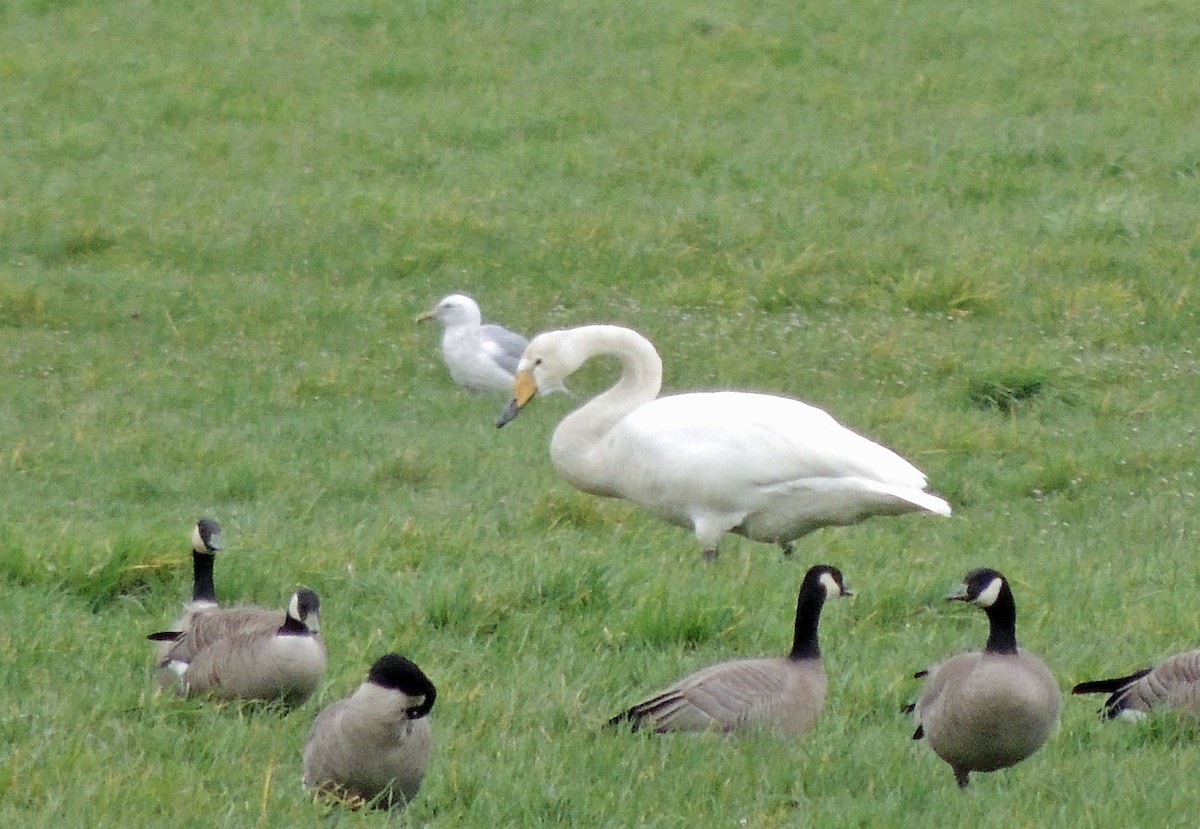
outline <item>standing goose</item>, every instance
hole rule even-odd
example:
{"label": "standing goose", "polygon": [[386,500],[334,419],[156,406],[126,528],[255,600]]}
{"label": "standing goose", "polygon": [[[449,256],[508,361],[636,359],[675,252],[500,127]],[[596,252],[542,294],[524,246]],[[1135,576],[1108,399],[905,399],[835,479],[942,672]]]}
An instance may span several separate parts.
{"label": "standing goose", "polygon": [[729,531],[759,541],[778,543],[789,553],[793,540],[826,525],[850,525],[871,516],[920,511],[949,516],[950,504],[925,490],[926,475],[896,453],[842,426],[825,411],[791,398],[747,392],[696,392],[659,397],[663,364],[651,342],[632,330],[611,325],[593,325],[538,334],[523,354],[513,386],[514,397],[496,424],[503,427],[540,391],[555,387],[592,357],[606,355],[617,357],[624,368],[616,384],[561,420],[549,445],[552,464],[572,485],[590,494],[621,498],[637,503],[666,521],[694,531],[708,559],[716,558],[720,538]]}
{"label": "standing goose", "polygon": [[981,568],[970,571],[957,591],[948,596],[947,600],[971,602],[985,611],[991,627],[984,651],[959,655],[915,676],[926,678],[914,711],[918,724],[913,740],[925,738],[934,752],[951,766],[959,787],[967,787],[970,771],[991,771],[1011,766],[1033,754],[1046,740],[1058,721],[1061,699],[1057,683],[1045,664],[1037,656],[1017,646],[1015,631],[1016,608],[1008,581],[994,569]]}
{"label": "standing goose", "polygon": [[444,327],[442,346],[443,357],[453,380],[460,385],[472,391],[497,391],[511,388],[518,361],[528,343],[526,337],[494,324],[483,324],[480,308],[471,297],[461,294],[452,294],[441,299],[434,307],[417,317],[417,323],[436,318]]}
{"label": "standing goose", "polygon": [[826,598],[852,595],[845,585],[841,571],[829,565],[816,565],[807,571],[798,594],[792,650],[786,657],[747,659],[719,663],[696,672],[609,720],[610,726],[629,721],[634,731],[647,726],[656,732],[722,730],[730,733],[764,729],[786,736],[801,736],[813,728],[824,703],[828,684],[818,642],[819,619]]}
{"label": "standing goose", "polygon": [[166,656],[165,664],[181,678],[184,691],[190,695],[206,694],[219,699],[243,699],[280,700],[291,705],[301,704],[312,694],[324,674],[326,666],[325,646],[319,635],[319,599],[315,591],[302,587],[292,596],[281,625],[267,626],[255,618],[239,626],[230,624],[229,613],[202,613],[195,616],[188,630],[151,634],[151,639],[175,643]]}
{"label": "standing goose", "polygon": [[316,717],[306,740],[303,755],[303,781],[304,787],[332,793],[353,803],[360,800],[382,808],[403,807],[414,797],[422,782],[431,751],[431,730],[428,715],[436,700],[436,688],[419,667],[405,657],[390,652],[376,660],[364,681],[352,695],[328,706]]}
{"label": "standing goose", "polygon": [[[224,549],[222,541],[221,528],[216,520],[202,516],[194,525],[191,540],[192,546],[193,584],[191,600],[184,603],[183,612],[172,626],[172,630],[182,631],[188,627],[196,613],[211,611],[217,607],[217,600],[213,578],[213,571],[216,554]],[[167,641],[158,647],[156,662],[156,681],[159,687],[164,689],[174,684],[177,678],[164,664],[164,660],[172,645]]]}
{"label": "standing goose", "polygon": [[1154,707],[1166,707],[1200,715],[1200,649],[1176,653],[1152,667],[1143,669],[1123,677],[1091,681],[1078,684],[1072,690],[1072,694],[1105,693],[1110,694],[1100,713],[1106,718],[1141,719]]}

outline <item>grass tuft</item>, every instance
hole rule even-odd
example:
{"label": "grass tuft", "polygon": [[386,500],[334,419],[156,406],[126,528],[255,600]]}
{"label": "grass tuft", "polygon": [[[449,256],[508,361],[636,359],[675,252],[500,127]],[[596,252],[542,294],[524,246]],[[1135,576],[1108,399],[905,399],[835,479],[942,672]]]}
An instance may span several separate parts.
{"label": "grass tuft", "polygon": [[0,324],[16,327],[22,327],[44,323],[46,316],[46,297],[33,286],[13,284],[0,284]]}
{"label": "grass tuft", "polygon": [[689,648],[696,648],[711,642],[724,634],[737,622],[738,613],[731,607],[703,608],[692,604],[682,607],[676,602],[670,601],[666,592],[650,595],[640,603],[630,618],[627,630],[630,640],[652,648],[683,646]]}
{"label": "grass tuft", "polygon": [[896,281],[894,289],[897,296],[906,308],[923,313],[961,314],[966,313],[993,313],[997,308],[997,298],[994,290],[978,284],[971,277],[961,274],[937,274],[923,269],[906,274]]}
{"label": "grass tuft", "polygon": [[153,591],[161,591],[173,584],[175,575],[180,570],[180,562],[163,559],[138,560],[138,554],[130,546],[117,551],[103,564],[86,573],[84,577],[73,580],[72,589],[86,599],[92,612],[98,612],[123,597],[143,596]]}
{"label": "grass tuft", "polygon": [[557,490],[540,497],[532,506],[529,514],[535,524],[542,529],[551,530],[564,526],[568,526],[584,530],[596,530],[608,524],[609,520],[601,509],[597,500],[579,493],[565,490]]}
{"label": "grass tuft", "polygon": [[1026,371],[1005,373],[997,376],[977,379],[969,383],[968,396],[972,403],[982,409],[994,409],[1005,414],[1011,414],[1045,394],[1047,388],[1048,378],[1046,372],[1036,369]]}

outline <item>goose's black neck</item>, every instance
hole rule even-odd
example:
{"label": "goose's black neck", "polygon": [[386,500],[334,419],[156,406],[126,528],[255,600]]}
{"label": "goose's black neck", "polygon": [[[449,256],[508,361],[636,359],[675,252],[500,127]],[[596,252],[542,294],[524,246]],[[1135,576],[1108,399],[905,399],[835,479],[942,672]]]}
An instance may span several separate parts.
{"label": "goose's black neck", "polygon": [[287,613],[283,624],[278,630],[278,635],[290,635],[297,636],[310,635],[312,632],[306,623],[288,614]]}
{"label": "goose's black neck", "polygon": [[216,602],[216,596],[213,575],[215,556],[211,553],[193,551],[193,563],[194,579],[192,600],[198,601]]}
{"label": "goose's black neck", "polygon": [[1016,611],[1014,598],[1008,583],[1005,581],[992,605],[984,609],[990,624],[989,636],[985,648],[985,653],[1015,655],[1018,651],[1015,630]]}
{"label": "goose's black neck", "polygon": [[818,627],[821,613],[826,597],[826,592],[819,580],[806,579],[799,594],[795,622],[793,646],[788,658],[793,660],[816,659],[821,656],[818,638]]}

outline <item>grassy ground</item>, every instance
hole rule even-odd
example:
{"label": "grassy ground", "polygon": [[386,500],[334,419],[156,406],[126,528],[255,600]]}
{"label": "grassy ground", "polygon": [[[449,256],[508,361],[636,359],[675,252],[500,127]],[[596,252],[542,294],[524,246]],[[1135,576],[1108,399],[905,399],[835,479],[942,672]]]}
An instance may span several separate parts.
{"label": "grassy ground", "polygon": [[[985,826],[1197,824],[1195,726],[1165,718],[1133,728],[1095,722],[1096,700],[1066,700],[1061,730],[1036,757],[1007,772],[980,776],[966,797],[897,712],[914,691],[913,669],[984,639],[982,614],[939,599],[969,567],[989,563],[1014,581],[1022,642],[1045,657],[1065,687],[1195,644],[1196,431],[1200,162],[1200,26],[1191,6],[1157,2],[960,5],[930,2],[438,2],[82,3],[22,0],[0,7],[0,818],[16,826],[313,825],[322,813],[299,791],[300,747],[313,712],[355,686],[374,657],[392,648],[412,656],[439,685],[435,759],[420,797],[396,823],[439,826],[911,825],[914,819]],[[489,315],[525,332],[602,320],[638,327],[660,347],[669,389],[728,387],[774,390],[810,400],[916,461],[957,510],[949,522],[908,516],[814,534],[788,562],[770,547],[730,538],[715,566],[703,566],[694,539],[629,505],[575,494],[550,468],[545,447],[556,419],[611,379],[611,365],[590,366],[571,383],[576,397],[542,399],[501,433],[491,426],[504,400],[458,392],[438,361],[437,332],[412,325],[413,316],[453,289],[473,292]],[[172,619],[188,589],[187,533],[198,514],[213,514],[227,529],[217,586],[227,599],[277,605],[301,582],[320,591],[332,664],[317,700],[292,715],[154,697],[145,635]],[[859,598],[830,606],[823,628],[832,689],[826,715],[810,739],[643,738],[600,730],[606,716],[677,675],[720,658],[784,651],[802,568],[821,560],[842,566]],[[332,814],[339,825],[375,824],[381,816]]]}

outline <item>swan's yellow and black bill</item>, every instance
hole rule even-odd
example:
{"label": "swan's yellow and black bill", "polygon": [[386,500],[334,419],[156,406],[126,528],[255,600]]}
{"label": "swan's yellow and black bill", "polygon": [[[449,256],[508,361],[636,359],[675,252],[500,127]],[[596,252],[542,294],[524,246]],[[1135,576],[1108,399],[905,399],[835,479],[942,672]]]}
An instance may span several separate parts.
{"label": "swan's yellow and black bill", "polygon": [[513,397],[500,416],[496,424],[497,428],[501,428],[516,417],[520,411],[537,393],[537,384],[532,372],[528,369],[517,372],[513,385]]}

